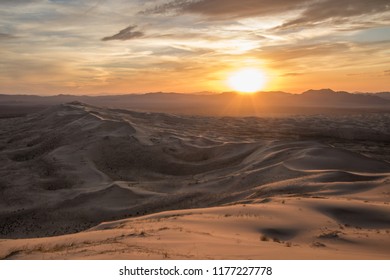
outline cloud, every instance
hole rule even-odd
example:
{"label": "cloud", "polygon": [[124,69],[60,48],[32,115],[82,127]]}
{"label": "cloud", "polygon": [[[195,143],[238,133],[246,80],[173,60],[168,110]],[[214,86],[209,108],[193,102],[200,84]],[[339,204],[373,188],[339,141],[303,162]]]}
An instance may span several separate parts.
{"label": "cloud", "polygon": [[11,39],[17,38],[17,37],[11,34],[4,33],[0,33],[0,40]]}
{"label": "cloud", "polygon": [[284,62],[289,60],[300,59],[306,57],[323,57],[335,54],[339,54],[343,52],[349,51],[351,47],[348,43],[341,42],[339,43],[318,43],[303,45],[291,45],[273,46],[265,47],[260,50],[260,55],[271,59],[275,61],[279,61]]}
{"label": "cloud", "polygon": [[346,0],[319,0],[315,1],[301,0],[199,0],[172,0],[171,2],[156,6],[143,12],[147,14],[181,13],[197,14],[205,16],[210,20],[227,20],[240,18],[269,16],[289,13],[296,11],[297,17],[284,23],[280,28],[283,29],[305,26],[312,26],[326,21],[330,21],[335,24],[345,23],[351,22],[351,17],[380,14],[390,12],[390,4],[389,0],[372,0],[368,1]]}
{"label": "cloud", "polygon": [[265,47],[257,51],[257,56],[263,60],[267,60],[267,64],[274,69],[280,69],[289,73],[309,73],[316,69],[315,71],[331,70],[334,71],[341,71],[341,69],[357,69],[361,70],[370,67],[374,67],[383,68],[383,66],[388,60],[387,50],[389,49],[390,41],[384,41],[382,42],[367,42],[363,43],[343,42],[321,42],[303,45],[289,44],[278,46],[271,46]]}
{"label": "cloud", "polygon": [[237,18],[254,16],[278,14],[301,7],[308,0],[239,0],[241,1],[233,0],[175,0],[165,4],[159,5],[151,9],[144,11],[146,13],[157,13],[157,14],[173,12],[184,13],[192,13],[215,17],[217,19],[226,19],[227,15],[230,18]]}
{"label": "cloud", "polygon": [[303,12],[297,19],[288,22],[282,25],[283,28],[287,28],[305,25],[311,25],[330,20],[337,24],[339,24],[350,21],[350,18],[358,16],[378,14],[390,12],[390,2],[387,0],[354,1],[354,0],[325,0],[321,1],[313,1]]}
{"label": "cloud", "polygon": [[129,40],[142,37],[144,36],[144,33],[140,31],[136,31],[134,30],[138,27],[135,25],[134,25],[121,30],[116,34],[111,36],[102,38],[102,41],[117,40],[123,40],[121,41]]}
{"label": "cloud", "polygon": [[41,0],[1,0],[0,2],[0,6],[1,4],[10,5],[18,5],[23,4],[38,3],[43,1]]}
{"label": "cloud", "polygon": [[304,75],[303,73],[298,73],[290,72],[292,73],[287,73],[280,75],[283,77],[292,77]]}

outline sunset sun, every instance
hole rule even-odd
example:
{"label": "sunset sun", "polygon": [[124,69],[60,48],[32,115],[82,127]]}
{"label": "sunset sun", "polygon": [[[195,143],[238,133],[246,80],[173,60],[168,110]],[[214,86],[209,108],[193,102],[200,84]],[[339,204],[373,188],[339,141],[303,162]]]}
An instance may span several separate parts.
{"label": "sunset sun", "polygon": [[254,68],[244,68],[246,69],[241,69],[233,73],[229,76],[227,81],[230,88],[241,93],[253,93],[263,89],[266,82],[266,78],[264,72],[258,69]]}

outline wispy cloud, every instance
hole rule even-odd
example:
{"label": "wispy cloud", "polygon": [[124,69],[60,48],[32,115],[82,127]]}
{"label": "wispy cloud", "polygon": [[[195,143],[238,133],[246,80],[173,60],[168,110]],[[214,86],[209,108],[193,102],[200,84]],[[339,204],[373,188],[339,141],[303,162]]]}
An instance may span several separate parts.
{"label": "wispy cloud", "polygon": [[13,39],[18,37],[11,34],[5,33],[0,33],[0,40],[9,39]]}
{"label": "wispy cloud", "polygon": [[300,59],[308,57],[316,57],[320,56],[322,57],[326,56],[330,56],[336,53],[341,53],[349,51],[352,46],[348,43],[315,43],[317,44],[296,45],[292,45],[272,46],[263,48],[259,50],[259,55],[270,58],[274,61],[278,61],[285,62],[289,60]]}
{"label": "wispy cloud", "polygon": [[322,1],[312,1],[298,18],[285,23],[282,27],[287,28],[301,26],[320,24],[327,21],[338,24],[351,22],[351,18],[365,15],[366,16],[385,13],[390,11],[390,2],[387,0],[354,1],[348,0],[324,0]]}
{"label": "wispy cloud", "polygon": [[121,41],[129,40],[142,37],[144,36],[144,33],[140,31],[136,31],[137,26],[136,25],[132,25],[128,27],[119,31],[117,34],[110,36],[102,38],[102,41],[117,40],[123,40]]}
{"label": "wispy cloud", "polygon": [[143,14],[165,14],[169,13],[182,14],[197,14],[205,16],[210,20],[221,20],[254,17],[262,17],[283,14],[289,11],[295,11],[296,15],[294,19],[288,20],[279,27],[286,28],[317,25],[327,21],[337,24],[348,22],[353,17],[381,14],[390,11],[390,2],[386,0],[355,1],[347,0],[322,0],[318,1],[298,0],[243,0],[239,1],[235,0],[174,0],[167,3],[157,5],[144,11]]}
{"label": "wispy cloud", "polygon": [[281,75],[283,77],[292,77],[304,75],[303,73],[286,73]]}
{"label": "wispy cloud", "polygon": [[238,18],[254,16],[278,14],[283,13],[286,11],[297,9],[307,2],[307,0],[243,0],[239,1],[235,0],[176,0],[153,7],[144,11],[144,13],[168,13],[172,12],[181,13],[193,13],[214,17],[209,19],[219,19],[229,17]]}
{"label": "wispy cloud", "polygon": [[1,0],[0,2],[0,6],[1,4],[8,5],[16,5],[25,4],[36,3],[43,2],[43,0]]}

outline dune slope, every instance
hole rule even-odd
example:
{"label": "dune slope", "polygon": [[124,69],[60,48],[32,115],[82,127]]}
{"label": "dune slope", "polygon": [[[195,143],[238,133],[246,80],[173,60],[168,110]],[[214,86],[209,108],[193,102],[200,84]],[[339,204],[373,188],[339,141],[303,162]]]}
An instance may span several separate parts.
{"label": "dune slope", "polygon": [[[323,259],[388,259],[390,255],[390,165],[389,161],[390,115],[353,116],[332,118],[323,116],[279,118],[218,118],[135,112],[116,109],[105,109],[74,102],[53,107],[27,117],[0,120],[0,258],[7,259],[90,259],[149,258],[202,259],[206,258]],[[374,120],[377,125],[373,127],[369,125]]]}

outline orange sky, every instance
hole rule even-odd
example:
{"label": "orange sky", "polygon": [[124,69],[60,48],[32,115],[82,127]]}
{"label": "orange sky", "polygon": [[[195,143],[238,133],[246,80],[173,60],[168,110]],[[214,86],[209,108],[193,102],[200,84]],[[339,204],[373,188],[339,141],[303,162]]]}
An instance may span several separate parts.
{"label": "orange sky", "polygon": [[232,91],[227,82],[229,75],[241,68],[252,67],[261,69],[268,76],[264,90],[279,90],[296,93],[312,88],[331,88],[338,90],[367,92],[390,91],[390,4],[388,0],[357,1],[337,0],[308,1],[302,0],[157,0],[143,1],[139,0],[87,1],[65,0],[5,0],[0,2],[0,93],[11,94],[84,94],[152,92],[157,91],[175,92]]}

